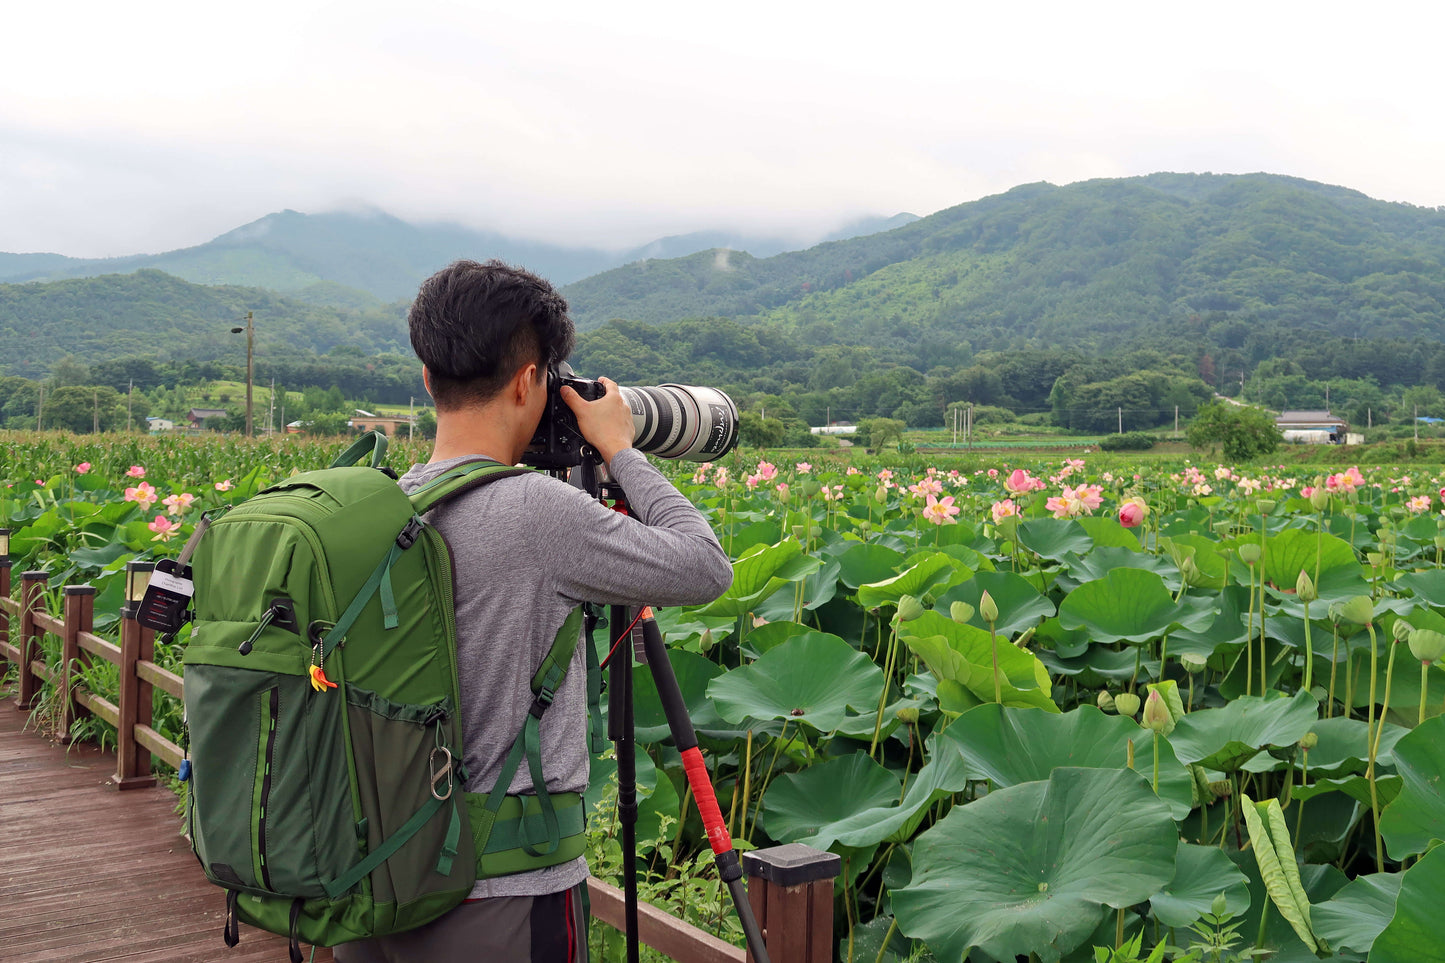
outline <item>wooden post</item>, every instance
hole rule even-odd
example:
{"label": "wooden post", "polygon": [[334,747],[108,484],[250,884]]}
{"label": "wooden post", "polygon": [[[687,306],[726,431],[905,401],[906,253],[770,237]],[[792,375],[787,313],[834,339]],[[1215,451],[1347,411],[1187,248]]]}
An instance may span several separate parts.
{"label": "wooden post", "polygon": [[77,718],[85,712],[75,701],[73,694],[79,667],[89,663],[89,654],[80,649],[79,635],[93,631],[95,587],[86,585],[69,585],[64,588],[64,631],[62,637],[62,658],[60,671],[61,701],[59,731],[66,741],[73,741],[71,729]]}
{"label": "wooden post", "polygon": [[36,626],[35,615],[44,606],[44,593],[48,577],[45,571],[36,570],[22,573],[20,636],[18,647],[20,652],[19,685],[16,702],[18,710],[29,711],[38,699],[38,681],[32,669],[32,663],[39,653],[39,637],[42,631]]}
{"label": "wooden post", "polygon": [[137,724],[149,726],[152,720],[152,685],[137,678],[136,669],[137,662],[153,660],[154,631],[141,626],[136,620],[138,603],[127,603],[121,610],[121,642],[122,656],[119,671],[119,717],[117,740],[117,770],[112,779],[120,790],[154,787],[156,781],[151,772],[150,752],[135,741],[135,728]]}
{"label": "wooden post", "polygon": [[[5,550],[0,550],[0,598],[8,599],[11,591],[11,576],[12,562],[8,555],[8,543]],[[10,619],[8,611],[0,605],[0,645],[6,646],[10,645]],[[9,531],[5,529],[0,529],[0,541],[8,542]]]}
{"label": "wooden post", "polygon": [[743,864],[748,877],[749,901],[764,936],[771,963],[831,963],[833,956],[833,881],[841,869],[841,857],[794,843],[743,854]]}

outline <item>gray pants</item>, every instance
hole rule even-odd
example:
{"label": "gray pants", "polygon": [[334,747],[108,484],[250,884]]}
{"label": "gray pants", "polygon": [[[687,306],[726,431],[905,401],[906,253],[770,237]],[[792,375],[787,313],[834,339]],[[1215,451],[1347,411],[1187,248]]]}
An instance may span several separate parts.
{"label": "gray pants", "polygon": [[333,949],[336,963],[448,963],[462,961],[481,963],[588,963],[584,882],[566,891],[535,897],[501,897],[465,902],[431,923],[406,932],[363,941],[340,944]]}

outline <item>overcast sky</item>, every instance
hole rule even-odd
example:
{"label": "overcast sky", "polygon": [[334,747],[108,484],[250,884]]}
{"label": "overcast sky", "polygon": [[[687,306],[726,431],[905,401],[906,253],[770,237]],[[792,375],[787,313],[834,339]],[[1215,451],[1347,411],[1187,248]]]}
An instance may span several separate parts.
{"label": "overcast sky", "polygon": [[527,238],[618,247],[695,229],[734,228],[807,239],[861,215],[934,211],[1036,180],[1057,183],[1160,171],[1274,172],[1348,186],[1385,200],[1445,206],[1445,151],[1439,55],[1445,7],[1437,3],[1006,3],[588,2],[254,0],[225,5],[148,0],[133,4],[83,2],[7,4],[0,70],[0,251],[102,256],[161,251],[196,244],[273,211],[375,206],[409,220],[449,220]]}

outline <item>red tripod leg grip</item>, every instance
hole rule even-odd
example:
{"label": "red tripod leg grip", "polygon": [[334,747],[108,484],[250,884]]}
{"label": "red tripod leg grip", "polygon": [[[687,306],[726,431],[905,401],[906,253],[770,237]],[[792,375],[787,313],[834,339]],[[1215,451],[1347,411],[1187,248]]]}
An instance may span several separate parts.
{"label": "red tripod leg grip", "polygon": [[722,817],[710,779],[700,749],[695,746],[681,752],[686,775],[693,792],[708,840],[714,853],[719,855],[732,850],[732,842]]}

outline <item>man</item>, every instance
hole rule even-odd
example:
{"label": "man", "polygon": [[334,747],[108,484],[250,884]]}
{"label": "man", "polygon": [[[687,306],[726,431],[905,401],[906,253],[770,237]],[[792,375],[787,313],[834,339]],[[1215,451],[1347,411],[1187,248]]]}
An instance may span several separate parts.
{"label": "man", "polygon": [[[578,489],[540,473],[499,480],[438,507],[427,518],[445,536],[452,556],[468,792],[489,792],[532,701],[529,682],[569,612],[580,602],[674,605],[706,603],[727,590],[732,566],[702,515],[632,447],[633,418],[615,383],[603,378],[607,394],[590,403],[565,387],[561,391],[583,434],[627,493],[632,518],[607,509]],[[575,336],[565,301],[545,280],[495,261],[457,262],[425,281],[409,314],[410,337],[437,409],[437,438],[429,464],[413,466],[400,481],[409,492],[462,463],[487,458],[509,465],[519,462],[545,411],[548,364],[567,358]],[[586,960],[582,893],[588,871],[584,857],[557,866],[478,881],[468,901],[429,925],[405,933],[336,947],[339,963],[445,963],[450,960],[564,962]],[[548,793],[582,791],[588,783],[585,649],[579,644],[569,672],[540,724],[541,756]],[[532,793],[531,777],[523,766],[507,791]]]}

